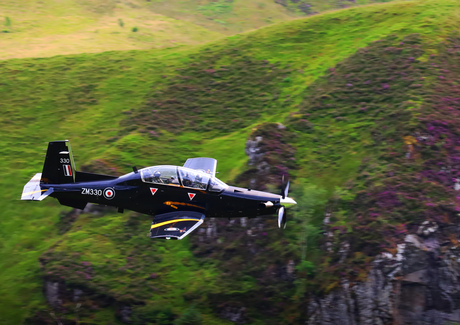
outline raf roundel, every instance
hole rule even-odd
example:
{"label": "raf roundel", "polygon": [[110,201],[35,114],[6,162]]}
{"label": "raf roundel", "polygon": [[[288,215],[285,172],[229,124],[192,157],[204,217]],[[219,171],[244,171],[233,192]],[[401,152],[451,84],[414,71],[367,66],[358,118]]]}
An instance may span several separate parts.
{"label": "raf roundel", "polygon": [[109,200],[113,199],[115,196],[115,190],[112,188],[106,188],[103,193],[104,197]]}

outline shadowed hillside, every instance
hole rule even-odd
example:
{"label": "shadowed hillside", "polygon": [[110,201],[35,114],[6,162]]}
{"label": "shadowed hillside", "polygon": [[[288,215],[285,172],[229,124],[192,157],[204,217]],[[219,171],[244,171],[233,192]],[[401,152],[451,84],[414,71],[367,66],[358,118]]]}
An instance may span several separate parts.
{"label": "shadowed hillside", "polygon": [[[455,0],[393,3],[345,10],[272,26],[196,48],[86,54],[39,59],[0,61],[1,130],[0,166],[6,173],[1,179],[2,202],[0,259],[5,262],[0,272],[2,283],[1,320],[6,323],[55,323],[57,319],[69,322],[155,324],[184,324],[191,318],[195,324],[249,323],[256,324],[302,323],[332,316],[318,313],[313,302],[328,310],[320,299],[338,291],[346,280],[350,287],[358,287],[373,267],[373,261],[383,253],[396,256],[408,235],[423,237],[422,223],[436,223],[438,230],[429,240],[443,244],[438,263],[444,263],[443,254],[456,248],[457,201],[458,97],[458,8]],[[79,170],[119,174],[128,173],[132,165],[181,164],[190,156],[212,156],[218,159],[219,178],[229,183],[276,190],[282,175],[291,174],[293,195],[299,203],[291,212],[286,231],[277,230],[276,219],[236,220],[206,220],[204,226],[185,241],[152,241],[145,237],[151,218],[133,213],[118,214],[110,209],[93,207],[81,213],[46,200],[38,204],[17,201],[23,186],[35,172],[40,172],[46,141],[70,138]],[[414,320],[398,311],[401,306],[394,302],[395,310],[374,318],[350,311],[361,320]],[[247,140],[264,154],[248,161],[245,150]],[[405,267],[388,281],[407,281]],[[438,305],[424,305],[428,309],[438,311]],[[454,313],[454,307],[442,313]]]}

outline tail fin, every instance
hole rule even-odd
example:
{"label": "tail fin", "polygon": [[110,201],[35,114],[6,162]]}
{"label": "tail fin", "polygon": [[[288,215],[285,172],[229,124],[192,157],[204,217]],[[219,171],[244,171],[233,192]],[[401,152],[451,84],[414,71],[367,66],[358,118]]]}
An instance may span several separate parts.
{"label": "tail fin", "polygon": [[52,184],[75,183],[75,178],[76,170],[69,140],[65,140],[63,141],[57,141],[49,142],[42,174],[40,179],[44,183]]}

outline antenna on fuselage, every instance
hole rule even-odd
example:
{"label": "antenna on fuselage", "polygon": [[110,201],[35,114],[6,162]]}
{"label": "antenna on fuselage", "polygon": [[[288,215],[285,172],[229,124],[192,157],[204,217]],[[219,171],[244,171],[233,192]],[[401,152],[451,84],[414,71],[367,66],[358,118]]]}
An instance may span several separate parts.
{"label": "antenna on fuselage", "polygon": [[138,170],[136,166],[132,166],[132,168],[134,173],[138,173]]}

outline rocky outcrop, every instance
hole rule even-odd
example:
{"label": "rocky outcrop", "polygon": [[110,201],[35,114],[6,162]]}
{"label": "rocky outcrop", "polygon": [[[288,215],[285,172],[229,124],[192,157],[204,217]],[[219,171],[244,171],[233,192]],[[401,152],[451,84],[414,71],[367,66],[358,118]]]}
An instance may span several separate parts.
{"label": "rocky outcrop", "polygon": [[453,246],[448,243],[439,242],[434,233],[429,231],[435,229],[433,225],[421,225],[418,232],[423,235],[410,234],[405,237],[405,242],[398,245],[398,250],[396,254],[382,253],[374,261],[366,281],[359,283],[350,283],[346,280],[342,281],[340,288],[333,291],[321,298],[312,298],[308,308],[309,317],[307,323],[311,325],[329,325],[338,324],[342,325],[407,324],[445,324],[451,322],[460,322],[460,248]]}
{"label": "rocky outcrop", "polygon": [[62,301],[59,296],[59,283],[57,282],[49,281],[45,281],[44,286],[44,288],[45,294],[48,304],[54,308],[60,307],[62,303]]}
{"label": "rocky outcrop", "polygon": [[235,182],[243,186],[261,190],[267,190],[267,184],[280,185],[282,177],[288,175],[288,171],[296,169],[295,148],[290,144],[292,139],[293,135],[285,126],[279,123],[266,123],[258,126],[250,136],[246,143],[245,153],[248,157],[248,170],[237,177]]}

